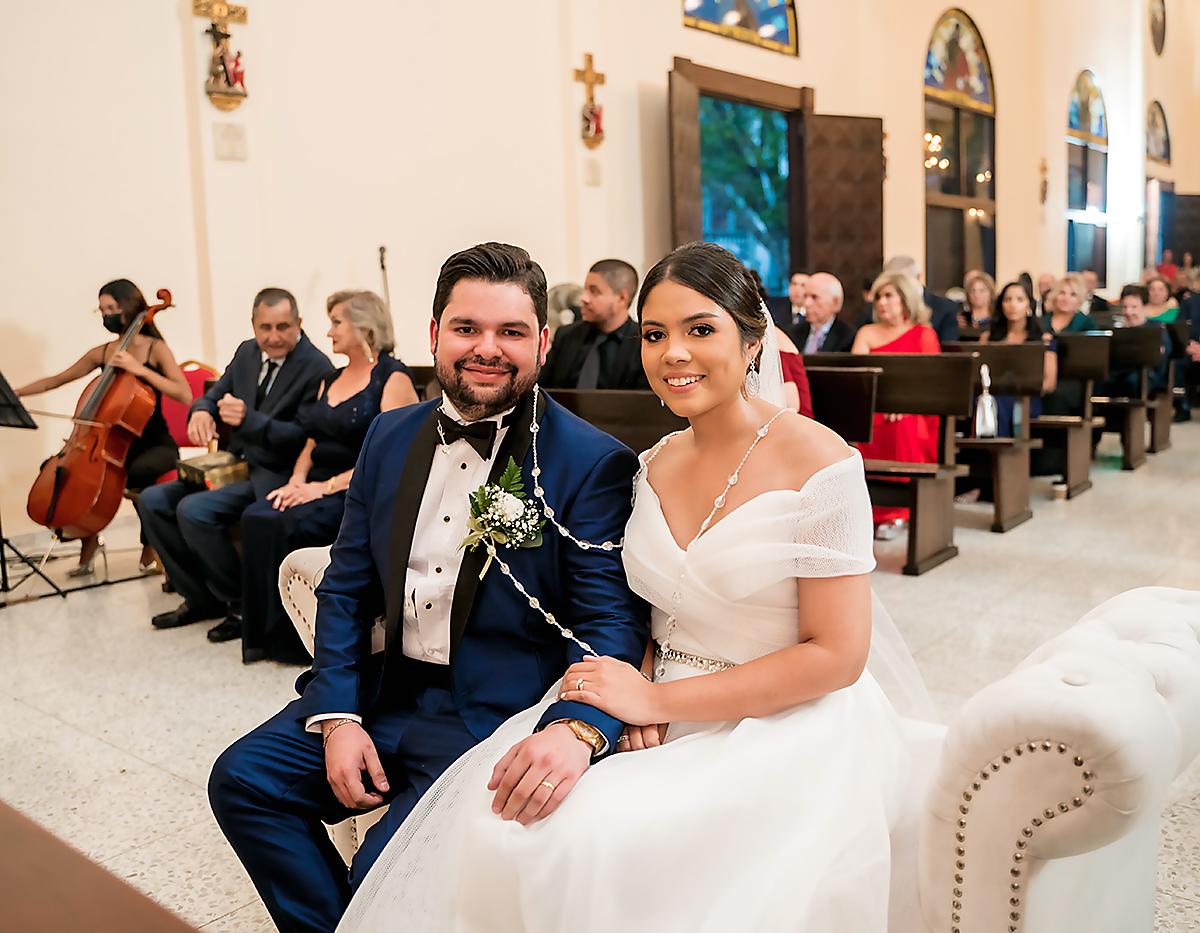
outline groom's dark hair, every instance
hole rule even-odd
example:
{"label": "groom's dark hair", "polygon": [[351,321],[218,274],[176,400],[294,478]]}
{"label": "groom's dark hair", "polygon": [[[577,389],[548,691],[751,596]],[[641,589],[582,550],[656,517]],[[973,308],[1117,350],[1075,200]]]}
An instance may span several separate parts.
{"label": "groom's dark hair", "polygon": [[517,285],[529,296],[540,328],[545,327],[547,322],[547,282],[543,271],[524,248],[496,242],[488,242],[473,246],[452,255],[442,265],[437,282],[432,311],[433,319],[440,324],[441,318],[455,284],[462,280],[476,280],[495,283],[509,283]]}

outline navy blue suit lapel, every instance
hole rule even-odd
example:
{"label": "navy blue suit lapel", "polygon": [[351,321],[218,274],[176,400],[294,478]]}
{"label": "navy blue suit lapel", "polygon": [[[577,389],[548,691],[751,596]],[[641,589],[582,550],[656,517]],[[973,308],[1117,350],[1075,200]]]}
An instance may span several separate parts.
{"label": "navy blue suit lapel", "polygon": [[[465,552],[457,579],[452,603],[450,625],[451,658],[453,658],[464,633],[480,583],[479,576],[486,558],[486,552],[482,545]],[[532,391],[523,398],[514,411],[514,421],[508,429],[497,453],[488,478],[488,483],[496,483],[506,468],[510,457],[519,465],[523,463],[533,438],[530,429],[533,400]],[[538,415],[539,425],[544,414],[546,402],[544,398],[539,400]]]}
{"label": "navy blue suit lapel", "polygon": [[[263,402],[261,410],[265,412],[273,411],[281,399],[285,396],[288,389],[300,376],[304,363],[305,352],[308,341],[307,337],[302,333],[296,346],[281,365],[269,392]],[[257,392],[257,384],[258,374],[256,371],[254,390],[249,397],[253,400]]]}

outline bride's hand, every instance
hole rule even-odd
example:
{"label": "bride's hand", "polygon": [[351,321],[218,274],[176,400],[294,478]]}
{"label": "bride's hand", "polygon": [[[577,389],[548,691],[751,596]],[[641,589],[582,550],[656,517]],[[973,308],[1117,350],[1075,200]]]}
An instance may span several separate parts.
{"label": "bride's hand", "polygon": [[644,726],[626,726],[618,740],[617,752],[643,750],[661,745],[665,736],[668,726],[667,724]]}
{"label": "bride's hand", "polygon": [[664,719],[658,707],[659,689],[657,685],[648,681],[637,668],[623,661],[608,656],[583,660],[570,666],[560,686],[559,699],[578,702],[596,707],[614,717],[632,725],[655,725]]}

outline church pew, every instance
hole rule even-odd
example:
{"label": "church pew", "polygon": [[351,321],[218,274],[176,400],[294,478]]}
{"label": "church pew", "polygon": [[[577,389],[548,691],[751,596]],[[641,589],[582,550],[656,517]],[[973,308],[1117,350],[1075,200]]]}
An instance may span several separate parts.
{"label": "church pew", "polygon": [[441,389],[436,377],[433,366],[409,366],[418,400],[425,401],[441,393]]}
{"label": "church pew", "polygon": [[1082,382],[1082,410],[1077,414],[1046,414],[1030,420],[1031,437],[1042,440],[1047,451],[1058,453],[1063,461],[1062,472],[1069,500],[1091,488],[1090,474],[1093,426],[1103,421],[1094,417],[1091,400],[1094,382],[1108,376],[1110,334],[1097,332],[1060,334],[1055,340],[1058,363],[1058,380]]}
{"label": "church pew", "polygon": [[1122,470],[1135,470],[1146,461],[1146,434],[1149,396],[1148,381],[1149,370],[1158,365],[1162,357],[1162,326],[1147,325],[1142,327],[1122,328],[1111,331],[1109,362],[1109,371],[1137,371],[1137,388],[1131,396],[1093,396],[1091,400],[1096,413],[1106,418],[1103,430],[1119,433],[1122,445]]}
{"label": "church pew", "polygon": [[813,367],[807,370],[814,412],[814,419],[839,434],[847,443],[868,442],[872,439],[878,379],[883,371],[876,367],[835,368]]}
{"label": "church pew", "polygon": [[954,418],[971,415],[976,358],[968,354],[885,354],[818,353],[804,356],[807,368],[843,367],[858,368],[865,364],[881,370],[877,386],[876,410],[883,413],[935,415],[940,417],[939,460],[935,463],[913,463],[870,459],[865,462],[867,481],[873,504],[880,506],[900,506],[909,509],[907,556],[901,572],[917,576],[956,556],[959,551],[953,542],[955,478],[966,474],[967,468],[956,464]]}
{"label": "church pew", "polygon": [[596,390],[555,389],[546,391],[554,400],[579,417],[616,438],[636,452],[641,452],[651,448],[665,435],[688,427],[687,420],[673,414],[670,409],[660,404],[658,397],[650,390]]}
{"label": "church pew", "polygon": [[[991,530],[1002,534],[1032,517],[1030,505],[1031,484],[1030,469],[1031,450],[1042,448],[1042,440],[1031,438],[1028,414],[1030,398],[1041,394],[1043,384],[1045,347],[1036,343],[1012,344],[945,343],[943,351],[976,354],[979,366],[988,364],[993,396],[1016,396],[1015,437],[978,438],[973,436],[973,418],[966,419],[967,436],[957,439],[958,460],[967,465],[971,476],[987,480],[991,483],[994,511]],[[980,370],[976,367],[976,389],[982,390]]]}
{"label": "church pew", "polygon": [[1165,324],[1170,342],[1170,357],[1167,374],[1167,388],[1161,392],[1151,392],[1148,403],[1150,427],[1150,442],[1148,448],[1148,453],[1159,453],[1171,447],[1170,433],[1173,421],[1176,390],[1176,375],[1180,367],[1187,364],[1186,347],[1190,339],[1188,323],[1184,318]]}

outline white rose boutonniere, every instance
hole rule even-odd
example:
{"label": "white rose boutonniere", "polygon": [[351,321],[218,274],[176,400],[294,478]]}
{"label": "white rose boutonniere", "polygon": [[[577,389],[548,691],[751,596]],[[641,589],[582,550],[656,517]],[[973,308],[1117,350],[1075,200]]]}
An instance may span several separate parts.
{"label": "white rose boutonniere", "polygon": [[536,548],[542,544],[542,529],[546,521],[536,503],[526,500],[521,469],[510,456],[507,466],[497,483],[482,486],[469,496],[470,512],[467,523],[468,533],[459,547],[468,550],[482,544],[489,553],[480,575],[481,580],[492,564],[498,546],[528,548]]}

